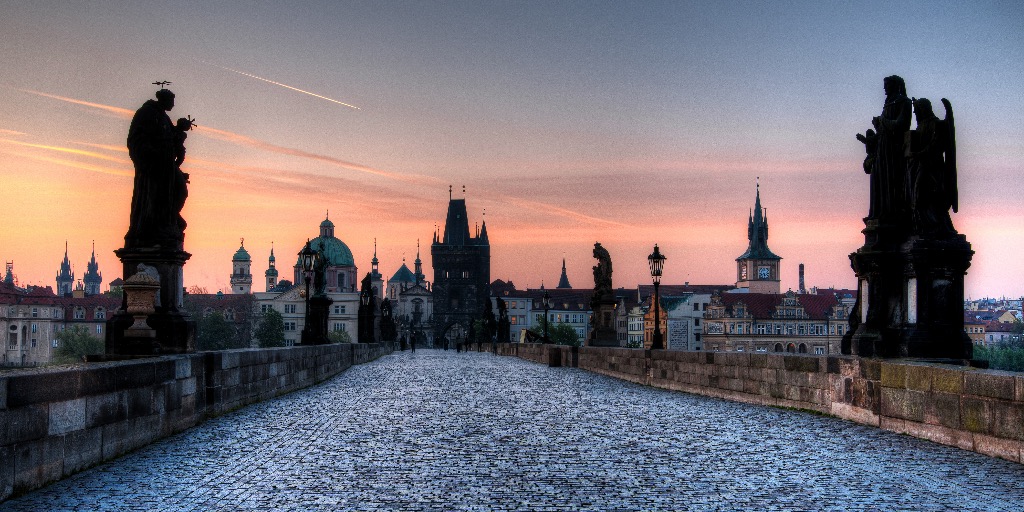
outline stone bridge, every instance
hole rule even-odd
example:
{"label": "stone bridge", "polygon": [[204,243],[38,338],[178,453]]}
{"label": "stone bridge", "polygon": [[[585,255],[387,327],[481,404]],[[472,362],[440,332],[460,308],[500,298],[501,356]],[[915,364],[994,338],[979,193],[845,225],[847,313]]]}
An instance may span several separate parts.
{"label": "stone bridge", "polygon": [[[58,482],[1,503],[0,510],[718,510],[1019,510],[1024,502],[1024,465],[836,418],[797,410],[736,402],[637,384],[569,366],[584,366],[597,354],[583,350],[523,346],[520,356],[544,360],[544,364],[489,353],[422,350],[389,354],[350,368],[319,384],[230,412]],[[622,375],[646,373],[667,378],[660,370],[643,368],[644,352],[639,353],[640,370],[631,370],[629,358],[612,363]],[[21,476],[22,455],[16,450],[4,454],[0,468]]]}

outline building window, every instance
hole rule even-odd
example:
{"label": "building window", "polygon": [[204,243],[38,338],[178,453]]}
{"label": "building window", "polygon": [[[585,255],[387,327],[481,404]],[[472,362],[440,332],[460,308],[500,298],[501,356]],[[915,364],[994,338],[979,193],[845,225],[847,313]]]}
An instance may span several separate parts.
{"label": "building window", "polygon": [[31,346],[32,348],[36,348],[37,346],[37,340],[36,338],[32,338],[31,341]]}
{"label": "building window", "polygon": [[296,322],[294,321],[288,321],[284,322],[284,330],[287,331],[295,331],[296,329]]}
{"label": "building window", "polygon": [[341,322],[337,322],[333,324],[333,330],[338,332],[342,332],[347,331],[346,324]]}
{"label": "building window", "polygon": [[824,355],[825,353],[825,348],[820,346],[816,346],[815,348],[814,346],[814,354],[817,355]]}
{"label": "building window", "polygon": [[285,313],[288,314],[295,314],[297,310],[297,305],[295,304],[286,304],[284,305]]}
{"label": "building window", "polygon": [[694,318],[694,326],[700,326],[700,318]]}
{"label": "building window", "polygon": [[59,347],[59,343],[58,340],[54,339],[53,341],[52,339],[52,346],[53,348],[57,348]]}
{"label": "building window", "polygon": [[74,311],[74,319],[79,320],[81,320],[85,318],[85,313],[84,309],[80,307],[76,307]]}
{"label": "building window", "polygon": [[273,306],[269,304],[262,304],[260,309],[262,313],[266,313],[273,309]]}
{"label": "building window", "polygon": [[31,315],[33,318],[38,317],[38,308],[33,307],[31,310]]}
{"label": "building window", "polygon": [[96,327],[96,333],[98,334],[102,334],[103,330],[103,325],[101,324],[97,324]]}
{"label": "building window", "polygon": [[95,319],[102,320],[106,318],[105,311],[105,309],[101,307],[98,307],[95,312]]}
{"label": "building window", "polygon": [[693,306],[693,311],[699,311],[700,304],[698,303],[694,303]]}
{"label": "building window", "polygon": [[33,323],[31,325],[31,332],[34,334],[38,332],[38,328],[37,324]]}

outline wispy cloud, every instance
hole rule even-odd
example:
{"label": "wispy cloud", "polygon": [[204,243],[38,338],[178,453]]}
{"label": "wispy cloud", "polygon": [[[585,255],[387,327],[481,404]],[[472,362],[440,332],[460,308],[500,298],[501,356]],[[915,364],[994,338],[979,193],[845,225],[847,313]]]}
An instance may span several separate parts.
{"label": "wispy cloud", "polygon": [[83,106],[94,108],[113,114],[119,117],[130,119],[135,113],[128,109],[75,99],[27,89],[19,89],[24,92]]}
{"label": "wispy cloud", "polygon": [[20,136],[27,135],[26,133],[12,130],[4,129],[0,129],[0,135],[13,136]]}
{"label": "wispy cloud", "polygon": [[15,156],[42,162],[94,172],[122,177],[132,177],[134,173],[130,170],[100,165],[95,165],[78,161],[52,157],[36,152],[25,152],[13,150],[8,150],[0,146],[0,152],[6,153]]}
{"label": "wispy cloud", "polygon": [[92,143],[81,141],[71,141],[72,144],[74,144],[101,149],[109,151],[123,153],[129,152],[126,146],[119,146],[104,144]]}
{"label": "wispy cloud", "polygon": [[238,70],[214,64],[200,60],[202,63],[239,74],[245,76],[259,80],[288,89],[294,91],[334,103],[357,110],[361,110],[359,107],[305,90],[248,73]]}
{"label": "wispy cloud", "polygon": [[120,163],[129,163],[128,159],[109,156],[104,154],[79,149],[30,143],[6,139],[0,139],[0,143],[10,144],[19,146],[71,154]]}

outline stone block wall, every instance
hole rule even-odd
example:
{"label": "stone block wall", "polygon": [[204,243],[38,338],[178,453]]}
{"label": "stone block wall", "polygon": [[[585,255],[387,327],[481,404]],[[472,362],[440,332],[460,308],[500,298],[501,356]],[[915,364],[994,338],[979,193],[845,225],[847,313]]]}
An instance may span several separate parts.
{"label": "stone block wall", "polygon": [[322,346],[237,350],[10,371],[0,374],[0,502],[17,493],[32,490],[191,427],[220,414],[324,381],[355,364],[370,361],[393,351],[393,344],[343,344]]}
{"label": "stone block wall", "polygon": [[850,356],[823,356],[766,353],[659,351],[617,348],[585,347],[581,348],[521,344],[509,354],[545,364],[549,363],[552,354],[558,354],[559,365],[575,367],[637,383],[741,402],[814,411],[1017,462],[1024,462],[1024,374],[908,361],[863,359]]}

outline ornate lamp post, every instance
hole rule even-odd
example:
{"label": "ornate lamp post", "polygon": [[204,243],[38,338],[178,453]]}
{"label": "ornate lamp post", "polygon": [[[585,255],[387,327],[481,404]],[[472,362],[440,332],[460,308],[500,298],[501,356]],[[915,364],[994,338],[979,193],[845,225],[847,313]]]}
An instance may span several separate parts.
{"label": "ornate lamp post", "polygon": [[314,267],[319,252],[312,250],[310,241],[307,238],[307,242],[299,253],[305,284],[305,306],[304,327],[301,335],[301,339],[300,343],[304,345],[313,343],[313,329],[311,324],[310,305],[310,286]]}
{"label": "ornate lamp post", "polygon": [[544,309],[544,319],[543,323],[544,327],[544,338],[543,343],[551,343],[551,342],[548,336],[548,325],[549,321],[548,312],[552,304],[551,298],[546,289],[542,297],[542,305]]}
{"label": "ornate lamp post", "polygon": [[663,268],[666,257],[660,253],[658,246],[655,244],[653,253],[648,257],[654,288],[654,310],[655,314],[654,321],[655,323],[652,344],[652,349],[656,349],[660,350],[665,348],[660,327],[660,304],[659,287]]}

